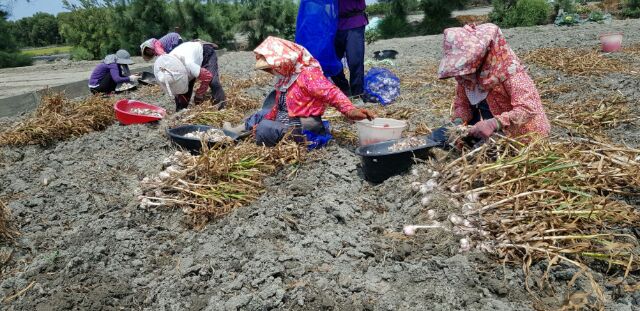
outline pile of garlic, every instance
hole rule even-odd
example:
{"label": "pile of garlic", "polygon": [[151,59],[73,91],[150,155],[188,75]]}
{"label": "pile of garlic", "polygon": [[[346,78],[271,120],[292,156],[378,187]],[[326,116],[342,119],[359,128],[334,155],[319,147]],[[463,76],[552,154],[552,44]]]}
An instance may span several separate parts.
{"label": "pile of garlic", "polygon": [[[164,159],[162,163],[164,168],[158,175],[150,177],[145,177],[141,182],[141,188],[146,189],[153,190],[155,197],[162,197],[161,185],[162,185],[173,180],[178,180],[186,175],[190,167],[195,167],[196,157],[187,152],[177,151],[174,154]],[[140,207],[145,208],[151,206],[159,206],[164,205],[163,200],[160,199],[152,201],[150,197],[141,195],[139,197],[140,202]]]}
{"label": "pile of garlic", "polygon": [[[489,232],[480,229],[479,226],[467,218],[479,209],[480,194],[476,192],[468,192],[464,197],[462,207],[462,216],[452,213],[447,216],[447,220],[441,223],[437,221],[438,213],[433,209],[427,210],[427,218],[432,221],[427,225],[408,225],[403,227],[403,233],[407,236],[413,236],[420,229],[442,229],[451,232],[456,235],[463,236],[460,240],[460,252],[466,252],[471,250],[473,245],[471,236],[475,236],[480,238],[480,240],[489,236]],[[420,202],[423,207],[428,207],[431,205],[433,192],[440,186],[437,179],[441,174],[437,171],[430,169],[427,172],[428,179],[425,183],[415,182],[410,185],[413,192],[421,194],[422,198]],[[460,202],[452,197],[451,201],[456,207],[460,207]],[[481,243],[476,243],[478,248],[487,247]],[[456,192],[457,189],[448,188],[449,191]],[[412,171],[413,175],[418,176],[417,171]]]}

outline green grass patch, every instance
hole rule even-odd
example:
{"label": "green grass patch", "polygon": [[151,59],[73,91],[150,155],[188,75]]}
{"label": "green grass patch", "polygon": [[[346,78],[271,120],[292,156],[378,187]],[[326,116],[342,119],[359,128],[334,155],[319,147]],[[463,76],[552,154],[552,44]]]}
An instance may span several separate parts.
{"label": "green grass patch", "polygon": [[70,53],[72,49],[72,46],[49,46],[51,47],[47,47],[28,49],[24,49],[20,52],[25,55],[32,57],[37,56],[41,56],[54,55],[59,54]]}

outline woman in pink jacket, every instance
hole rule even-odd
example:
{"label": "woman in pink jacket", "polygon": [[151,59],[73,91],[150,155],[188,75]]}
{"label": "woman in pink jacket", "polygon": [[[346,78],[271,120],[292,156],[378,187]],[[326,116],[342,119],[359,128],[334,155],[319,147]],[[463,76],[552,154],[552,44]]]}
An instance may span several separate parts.
{"label": "woman in pink jacket", "polygon": [[454,77],[457,82],[457,90],[454,102],[454,123],[464,123],[472,126],[469,133],[475,137],[485,139],[499,130],[514,138],[526,135],[549,136],[550,125],[543,108],[539,94],[533,82],[515,54],[507,43],[499,27],[493,24],[485,24],[477,26],[468,26],[445,29],[444,34],[443,55],[438,72],[440,79]]}
{"label": "woman in pink jacket", "polygon": [[304,129],[322,135],[325,129],[322,125],[321,117],[328,105],[333,106],[350,120],[372,119],[376,116],[367,110],[354,107],[347,97],[325,77],[319,64],[304,47],[289,41],[274,37],[269,37],[254,50],[257,59],[256,70],[263,70],[275,76],[276,101],[272,109],[263,109],[246,120],[244,124],[234,128],[227,122],[223,128],[237,133],[254,129],[257,143],[272,146],[278,143],[288,131],[299,132]]}

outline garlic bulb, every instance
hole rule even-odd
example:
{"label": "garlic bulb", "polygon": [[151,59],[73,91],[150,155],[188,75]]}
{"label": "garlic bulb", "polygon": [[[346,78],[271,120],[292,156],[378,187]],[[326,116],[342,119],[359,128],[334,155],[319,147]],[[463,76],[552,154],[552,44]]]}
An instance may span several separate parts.
{"label": "garlic bulb", "polygon": [[159,179],[162,181],[164,181],[170,178],[171,178],[171,176],[168,172],[164,171],[158,174]]}
{"label": "garlic bulb", "polygon": [[424,207],[426,207],[430,205],[432,198],[430,195],[427,195],[421,199],[421,205]]}
{"label": "garlic bulb", "polygon": [[419,182],[413,182],[411,185],[411,189],[415,192],[419,192],[421,188],[422,184]]}
{"label": "garlic bulb", "polygon": [[479,199],[480,195],[478,192],[469,192],[466,196],[466,200],[471,203],[477,203]]}
{"label": "garlic bulb", "polygon": [[476,205],[473,203],[466,203],[462,205],[462,210],[465,214],[470,213],[476,210]]}
{"label": "garlic bulb", "polygon": [[471,248],[471,244],[469,239],[465,238],[461,239],[460,240],[460,251],[463,252],[468,252]]}
{"label": "garlic bulb", "polygon": [[448,218],[451,223],[455,225],[459,225],[463,224],[464,220],[463,218],[454,214],[450,214]]}
{"label": "garlic bulb", "polygon": [[403,229],[403,233],[407,236],[411,236],[415,235],[415,226],[405,226]]}
{"label": "garlic bulb", "polygon": [[437,214],[435,210],[431,209],[427,211],[427,217],[432,220],[436,218],[437,216]]}
{"label": "garlic bulb", "polygon": [[431,175],[432,178],[436,178],[440,176],[440,172],[436,171],[433,171]]}

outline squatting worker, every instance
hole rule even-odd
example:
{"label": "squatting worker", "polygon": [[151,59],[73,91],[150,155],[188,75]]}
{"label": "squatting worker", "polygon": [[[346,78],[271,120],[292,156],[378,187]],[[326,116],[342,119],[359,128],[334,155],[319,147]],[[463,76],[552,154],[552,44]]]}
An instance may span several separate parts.
{"label": "squatting worker", "polygon": [[453,77],[458,81],[454,106],[454,123],[465,123],[473,126],[470,130],[471,135],[484,140],[500,129],[511,138],[531,134],[537,134],[545,138],[549,133],[550,125],[543,108],[539,94],[532,80],[506,41],[498,26],[489,23],[476,26],[468,26],[446,29],[444,33],[443,54],[438,73],[441,79]]}
{"label": "squatting worker", "polygon": [[163,88],[166,93],[174,97],[177,111],[187,108],[192,95],[196,80],[200,80],[200,86],[195,90],[194,103],[197,105],[204,101],[207,89],[211,88],[211,94],[214,104],[219,104],[219,109],[224,108],[225,98],[225,94],[221,85],[219,75],[217,58],[214,45],[204,42],[185,42],[180,45],[170,52],[157,58],[154,64],[154,73],[159,85]]}
{"label": "squatting worker", "polygon": [[363,93],[365,68],[364,69],[365,46],[365,28],[368,23],[368,19],[365,11],[366,7],[365,0],[338,0],[339,14],[338,28],[334,42],[336,54],[340,59],[346,56],[350,74],[350,78],[348,82],[343,71],[331,78],[335,84],[348,96],[361,96]]}
{"label": "squatting worker", "polygon": [[147,40],[140,45],[141,52],[142,56],[145,61],[149,61],[155,57],[168,53],[169,53],[178,46],[183,43],[183,39],[177,32],[172,32],[167,34],[159,39],[152,38]]}
{"label": "squatting worker", "polygon": [[325,77],[319,63],[304,47],[289,41],[274,37],[269,37],[254,50],[256,57],[256,70],[263,70],[275,76],[276,101],[271,109],[263,109],[247,119],[245,123],[233,128],[226,122],[223,128],[238,133],[255,129],[256,142],[261,145],[275,146],[290,130],[297,138],[303,129],[318,135],[323,135],[325,130],[321,120],[327,106],[333,106],[350,120],[372,119],[376,117],[368,110],[355,108],[347,97]]}
{"label": "squatting worker", "polygon": [[92,94],[101,93],[113,93],[116,89],[118,84],[128,82],[136,82],[140,76],[136,75],[131,75],[128,65],[133,63],[129,53],[125,50],[120,50],[113,54],[107,55],[102,62],[95,67],[90,76],[88,86]]}

